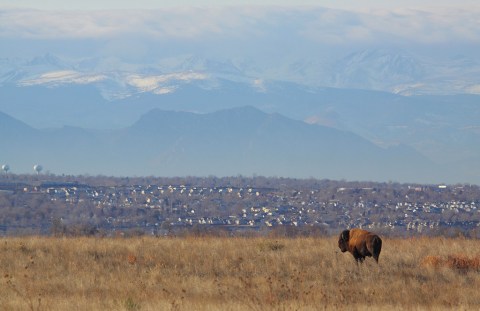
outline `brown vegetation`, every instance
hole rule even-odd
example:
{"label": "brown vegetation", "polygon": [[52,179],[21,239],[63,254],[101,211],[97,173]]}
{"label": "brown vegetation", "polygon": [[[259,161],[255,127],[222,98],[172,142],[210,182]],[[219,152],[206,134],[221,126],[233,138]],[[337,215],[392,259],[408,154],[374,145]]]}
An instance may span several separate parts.
{"label": "brown vegetation", "polygon": [[454,269],[462,271],[466,271],[471,270],[480,272],[480,254],[473,257],[470,257],[463,254],[452,254],[454,255],[442,256],[437,256],[429,255],[424,258],[421,263],[422,267],[445,268]]}
{"label": "brown vegetation", "polygon": [[[382,262],[367,261],[362,265],[351,265],[354,260],[351,256],[343,256],[338,249],[336,238],[299,238],[295,239],[190,237],[184,238],[52,238],[25,237],[0,239],[0,305],[3,310],[243,310],[335,310],[339,309],[362,310],[399,310],[480,309],[480,275],[477,264],[480,243],[476,240],[435,238],[403,239],[383,239]],[[439,269],[424,268],[437,260],[443,263],[452,262]],[[461,269],[466,263],[467,269]]]}

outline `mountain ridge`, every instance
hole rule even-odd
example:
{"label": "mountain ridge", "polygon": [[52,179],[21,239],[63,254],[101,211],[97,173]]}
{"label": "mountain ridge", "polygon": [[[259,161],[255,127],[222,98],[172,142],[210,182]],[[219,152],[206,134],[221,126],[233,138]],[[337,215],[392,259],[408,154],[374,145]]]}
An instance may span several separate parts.
{"label": "mountain ridge", "polygon": [[[480,74],[480,63],[475,59],[463,57],[438,60],[412,54],[402,50],[379,48],[350,51],[331,59],[295,59],[285,60],[281,65],[265,62],[261,66],[250,59],[212,59],[193,54],[162,58],[148,64],[125,62],[120,59],[104,58],[99,57],[75,59],[63,59],[59,56],[48,53],[29,59],[1,59],[0,84],[9,83],[26,86],[35,85],[57,86],[74,83],[81,84],[94,84],[106,99],[113,100],[133,95],[139,92],[174,92],[177,86],[181,87],[197,80],[211,86],[215,85],[217,79],[221,79],[254,84],[258,81],[278,81],[292,82],[311,87],[360,88],[409,95],[417,94],[438,95],[469,93],[479,94],[478,78]],[[191,78],[180,77],[176,79],[180,75],[190,75]],[[58,74],[68,71],[68,75]]]}
{"label": "mountain ridge", "polygon": [[480,117],[479,95],[419,96],[403,96],[395,94],[375,91],[326,88],[308,88],[304,86],[286,82],[281,83],[265,82],[265,91],[259,92],[250,85],[228,81],[225,87],[211,90],[192,84],[173,93],[161,95],[142,93],[137,96],[111,102],[102,98],[92,85],[71,85],[67,87],[47,88],[40,86],[24,87],[20,92],[16,86],[0,86],[0,110],[38,128],[51,128],[66,126],[74,126],[92,129],[121,129],[129,126],[153,109],[202,113],[212,113],[220,110],[249,105],[268,113],[277,113],[298,121],[330,127],[335,129],[354,133],[383,148],[400,144],[410,146],[433,162],[450,168],[457,167],[459,175],[470,176],[466,181],[477,180],[463,162],[480,157],[480,133],[477,128]]}
{"label": "mountain ridge", "polygon": [[[247,61],[223,59],[213,60],[193,55],[181,55],[168,59],[162,59],[147,66],[133,63],[124,63],[120,59],[70,60],[48,54],[30,61],[1,59],[0,78],[0,110],[36,128],[53,128],[65,126],[74,126],[91,129],[124,129],[153,109],[184,111],[207,114],[221,110],[249,105],[268,113],[277,113],[297,121],[320,125],[356,134],[382,148],[400,145],[409,146],[432,162],[454,171],[458,168],[459,176],[470,176],[465,180],[476,180],[480,177],[472,174],[466,163],[475,163],[480,157],[480,133],[478,129],[480,117],[479,95],[466,94],[480,88],[475,82],[480,72],[477,61],[460,57],[440,63],[400,51],[374,49],[359,51],[331,60],[292,60],[272,71],[268,64],[259,66]],[[317,82],[312,84],[294,75],[308,75],[316,72]],[[327,85],[336,85],[343,88],[332,88]],[[360,89],[347,88],[352,86],[364,88]],[[337,76],[325,74],[335,72]],[[111,140],[122,140],[120,136]]]}
{"label": "mountain ridge", "polygon": [[[35,131],[37,141],[33,143],[16,145],[15,149],[2,147],[2,153],[14,171],[16,166],[30,167],[29,163],[42,163],[46,170],[60,174],[93,174],[140,176],[144,175],[183,176],[191,175],[208,176],[259,175],[304,178],[312,177],[334,179],[369,180],[415,180],[413,174],[435,166],[411,149],[403,152],[415,162],[409,164],[415,170],[405,170],[391,149],[382,149],[354,134],[290,119],[278,114],[269,114],[249,106],[202,114],[170,111],[152,110],[131,126],[117,130],[92,130],[70,127]],[[29,141],[29,137],[20,137],[19,141]],[[22,154],[21,159],[15,158],[17,154]]]}

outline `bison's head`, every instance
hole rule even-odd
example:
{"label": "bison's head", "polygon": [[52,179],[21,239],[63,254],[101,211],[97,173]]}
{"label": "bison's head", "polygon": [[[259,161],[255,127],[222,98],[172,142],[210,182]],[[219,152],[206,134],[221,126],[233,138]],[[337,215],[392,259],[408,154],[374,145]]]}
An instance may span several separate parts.
{"label": "bison's head", "polygon": [[347,251],[347,247],[349,239],[349,230],[344,230],[340,235],[339,239],[338,244],[339,247],[342,252],[346,252]]}

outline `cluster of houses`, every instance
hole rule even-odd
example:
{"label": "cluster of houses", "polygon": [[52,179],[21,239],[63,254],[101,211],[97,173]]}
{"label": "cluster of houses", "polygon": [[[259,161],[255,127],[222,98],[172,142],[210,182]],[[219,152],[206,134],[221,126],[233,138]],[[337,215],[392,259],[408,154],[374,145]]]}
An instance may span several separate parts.
{"label": "cluster of houses", "polygon": [[[450,199],[444,201],[432,200],[412,200],[406,195],[384,199],[381,190],[368,188],[356,189],[339,188],[332,190],[328,196],[320,189],[309,188],[304,189],[253,187],[201,187],[190,185],[150,185],[116,186],[109,187],[62,183],[44,183],[36,187],[26,186],[20,190],[27,194],[42,194],[57,205],[73,208],[83,208],[102,211],[103,220],[96,224],[101,227],[112,228],[142,228],[153,233],[163,232],[166,228],[179,228],[193,226],[219,226],[233,230],[244,230],[284,226],[297,227],[320,227],[327,232],[336,232],[340,229],[356,227],[379,231],[387,231],[399,233],[418,233],[439,232],[443,230],[455,230],[466,233],[480,229],[480,195],[477,200],[462,201]],[[439,190],[448,191],[446,186],[440,185]],[[422,188],[414,191],[421,192]]]}

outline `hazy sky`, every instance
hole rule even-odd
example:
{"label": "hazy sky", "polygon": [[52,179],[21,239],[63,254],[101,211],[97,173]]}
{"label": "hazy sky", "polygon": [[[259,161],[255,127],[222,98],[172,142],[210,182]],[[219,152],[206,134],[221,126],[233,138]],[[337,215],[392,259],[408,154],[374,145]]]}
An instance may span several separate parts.
{"label": "hazy sky", "polygon": [[449,6],[450,7],[458,7],[479,6],[479,1],[475,0],[404,0],[400,1],[394,0],[343,0],[341,1],[335,0],[237,0],[138,0],[134,1],[130,0],[84,0],[80,1],[76,0],[48,0],[44,1],[34,0],[0,0],[0,5],[4,6],[41,9],[49,10],[56,9],[84,9],[88,10],[105,9],[148,9],[161,8],[169,6],[213,6],[236,5],[286,5],[291,6],[310,5],[323,6],[332,8],[355,9],[383,8]]}
{"label": "hazy sky", "polygon": [[[277,55],[287,56],[297,53],[297,58],[302,58],[301,53],[308,52],[312,55],[328,51],[335,55],[338,48],[344,53],[365,48],[392,47],[406,49],[423,49],[430,54],[447,52],[451,55],[461,54],[476,55],[480,44],[480,1],[474,0],[404,0],[400,1],[378,0],[315,0],[260,0],[242,1],[236,0],[222,1],[204,0],[200,1],[186,0],[87,0],[77,1],[55,0],[0,0],[0,57],[5,57],[48,52],[62,54],[86,50],[87,55],[123,54],[143,57],[148,53],[161,51],[165,57],[173,47],[177,52],[233,55],[242,53],[249,57]],[[70,40],[67,44],[59,40]]]}

